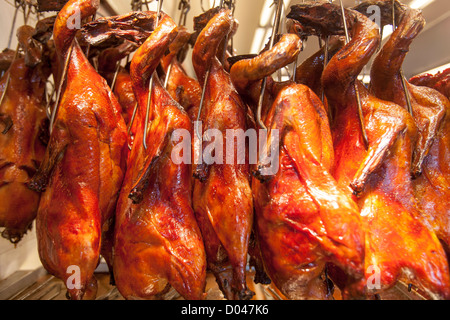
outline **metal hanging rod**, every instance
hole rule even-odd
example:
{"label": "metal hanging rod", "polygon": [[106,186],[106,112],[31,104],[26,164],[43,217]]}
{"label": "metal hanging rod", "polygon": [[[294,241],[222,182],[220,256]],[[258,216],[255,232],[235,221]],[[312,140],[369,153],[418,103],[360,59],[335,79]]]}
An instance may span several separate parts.
{"label": "metal hanging rod", "polygon": [[[28,19],[32,10],[32,6],[30,3],[28,6],[28,12],[26,12],[26,7],[27,3],[24,1],[16,1],[16,9],[17,9],[21,6],[23,7],[24,13],[24,24],[26,25],[28,21]],[[2,94],[0,98],[0,105],[2,104],[6,95],[7,90],[9,86],[11,78],[11,71],[9,71],[7,75],[7,76],[4,89]],[[12,66],[17,59],[19,54],[20,46],[20,44],[17,44],[15,54],[12,61],[11,66]],[[12,35],[15,23],[15,18],[14,18],[12,27],[11,28],[11,35]]]}
{"label": "metal hanging rod", "polygon": [[[180,26],[184,26],[186,22],[187,13],[189,12],[190,8],[190,1],[188,0],[180,0],[180,2],[178,8],[180,11],[180,16],[178,25]],[[165,76],[164,87],[165,88],[167,88],[168,82],[173,66],[173,62],[171,61],[168,67],[168,69]]]}
{"label": "metal hanging rod", "polygon": [[[276,2],[276,12],[274,20],[274,23],[272,27],[272,32],[269,44],[269,46],[268,50],[272,49],[275,41],[275,37],[277,33],[279,26],[281,18],[281,15],[283,7],[283,0],[275,0]],[[257,124],[262,128],[266,130],[267,130],[267,128],[263,122],[262,119],[262,115],[261,115],[264,96],[267,79],[266,76],[262,81],[261,90],[258,103],[256,116]]]}
{"label": "metal hanging rod", "polygon": [[[407,109],[410,114],[413,115],[412,105],[411,100],[410,94],[407,88],[406,81],[403,72],[402,67],[400,70],[400,75],[402,86],[405,96],[407,105]],[[396,25],[395,6],[395,0],[392,0],[392,27],[394,32],[397,27]]]}
{"label": "metal hanging rod", "polygon": [[[143,143],[144,149],[148,149],[147,142],[147,135],[149,123],[149,117],[151,101],[152,90],[154,81],[154,76],[155,72],[154,71],[150,78],[149,84],[148,95],[146,110],[146,113],[144,125],[144,132]],[[156,29],[159,23],[163,0],[158,0],[157,14],[156,23]]]}
{"label": "metal hanging rod", "polygon": [[[366,149],[368,148],[368,140],[365,126],[364,121],[364,116],[363,116],[361,100],[358,85],[356,82],[354,85],[354,90],[355,90],[358,109],[358,114],[362,135],[364,144]],[[345,42],[347,45],[350,41],[345,13],[345,12],[342,0],[340,0],[340,5],[345,34]]]}
{"label": "metal hanging rod", "polygon": [[50,134],[52,133],[54,124],[59,107],[59,102],[62,91],[62,89],[64,82],[65,82],[69,64],[73,49],[74,45],[74,44],[73,40],[72,42],[67,53],[66,58],[64,63],[63,72],[59,83],[56,97],[55,101],[55,105],[52,111],[51,117],[50,120],[49,130]]}
{"label": "metal hanging rod", "polygon": [[[199,126],[201,114],[203,107],[205,95],[206,88],[208,81],[210,73],[210,68],[208,68],[205,74],[204,84],[203,85],[201,99],[200,101],[199,108],[195,124],[195,128],[196,134],[199,140],[203,139],[202,138],[199,131]],[[221,0],[220,3],[219,7],[222,8],[223,8],[224,2],[225,1]]]}
{"label": "metal hanging rod", "polygon": [[[4,99],[6,95],[7,90],[10,83],[11,77],[11,71],[8,71],[7,75],[4,89],[1,97],[0,98],[0,107],[3,103]],[[16,51],[12,61],[11,65],[12,67],[14,63],[18,57],[18,55],[20,48],[19,43],[16,48]]]}
{"label": "metal hanging rod", "polygon": [[[147,149],[146,138],[146,134],[148,127],[148,118],[149,108],[151,100],[150,99],[152,90],[151,89],[153,85],[153,74],[151,75],[149,86],[149,97],[147,100],[147,108],[145,125],[146,125],[144,137],[143,142],[144,148]],[[131,132],[132,126],[134,122],[137,113],[138,107],[138,102],[134,105],[132,116],[128,125],[127,132],[128,136]],[[133,0],[131,3],[131,7],[133,11],[138,11],[136,10],[142,11],[142,6],[144,5],[144,1],[140,0]],[[162,4],[162,0],[158,3],[158,12],[156,22],[156,28],[159,23],[159,18],[161,11]],[[147,9],[149,9],[148,4],[154,1],[150,0],[145,2],[146,7],[147,5]],[[128,64],[129,55],[127,58],[127,62]],[[131,146],[129,145],[129,149],[131,150]]]}

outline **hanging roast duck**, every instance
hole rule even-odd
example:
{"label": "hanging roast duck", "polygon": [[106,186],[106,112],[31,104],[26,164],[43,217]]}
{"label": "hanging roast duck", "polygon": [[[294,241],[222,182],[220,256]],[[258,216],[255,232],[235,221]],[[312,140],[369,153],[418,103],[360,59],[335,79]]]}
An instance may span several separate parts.
{"label": "hanging roast duck", "polygon": [[45,108],[45,87],[50,71],[45,51],[47,47],[32,38],[35,29],[30,26],[24,25],[18,29],[17,33],[20,46],[25,54],[8,55],[6,50],[3,55],[5,61],[9,61],[9,65],[0,81],[0,95],[1,99],[0,112],[0,204],[0,226],[5,228],[1,235],[16,244],[30,228],[37,214],[40,194],[27,188],[27,184],[35,173],[44,157],[48,134],[48,123]]}
{"label": "hanging roast duck", "polygon": [[[125,123],[121,115],[121,108],[106,82],[91,66],[77,42],[74,38],[77,30],[68,23],[74,12],[79,12],[81,21],[95,13],[99,6],[99,0],[70,0],[59,13],[54,26],[54,41],[61,71],[67,60],[67,78],[60,77],[61,81],[65,81],[51,133],[48,147],[41,165],[29,185],[32,189],[43,192],[37,216],[37,234],[39,255],[43,265],[50,273],[63,280],[67,287],[71,300],[95,297],[96,283],[94,272],[99,262],[100,252],[111,268],[112,260],[112,241],[115,206],[125,170],[127,140]],[[77,273],[77,282],[70,281],[73,272]]]}
{"label": "hanging roast duck", "polygon": [[[379,293],[393,286],[398,280],[402,279],[423,289],[431,298],[448,298],[450,293],[450,283],[448,266],[444,251],[437,237],[424,222],[416,202],[411,177],[411,161],[414,143],[417,135],[417,130],[413,119],[407,111],[394,103],[381,100],[372,95],[357,79],[361,70],[375,52],[379,44],[380,38],[377,25],[359,12],[346,8],[345,15],[351,39],[330,61],[326,67],[322,76],[322,83],[328,103],[337,111],[332,130],[335,150],[335,166],[333,173],[339,184],[350,194],[354,194],[358,203],[365,233],[365,278],[359,287],[367,294]],[[288,16],[299,21],[303,25],[323,34],[343,34],[344,28],[343,19],[340,8],[332,4],[302,5],[294,6]],[[360,296],[359,292],[344,287],[344,297]],[[364,140],[364,132],[367,136],[368,146]],[[358,112],[360,102],[361,119]],[[329,19],[323,20],[324,15]]]}

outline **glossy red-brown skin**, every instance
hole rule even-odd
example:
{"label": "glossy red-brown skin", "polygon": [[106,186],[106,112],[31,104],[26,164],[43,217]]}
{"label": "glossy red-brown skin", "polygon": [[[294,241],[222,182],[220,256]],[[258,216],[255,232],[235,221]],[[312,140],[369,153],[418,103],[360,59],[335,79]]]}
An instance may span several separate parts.
{"label": "glossy red-brown skin", "polygon": [[[295,76],[295,82],[305,85],[314,91],[317,96],[322,97],[322,89],[321,78],[325,62],[327,63],[331,58],[343,44],[341,39],[337,38],[331,41],[329,36],[327,46],[323,46],[314,54],[306,59],[300,64],[297,66]],[[298,21],[288,18],[286,26],[288,32],[296,34],[301,34],[303,27]]]}
{"label": "glossy red-brown skin", "polygon": [[[254,119],[257,112],[259,98],[261,91],[262,79],[266,77],[266,86],[261,109],[261,118],[264,119],[274,100],[279,91],[286,85],[293,82],[291,81],[279,83],[274,81],[271,75],[279,69],[293,62],[302,48],[302,41],[295,35],[282,35],[272,49],[263,52],[255,57],[241,60],[233,64],[230,69],[230,78],[243,100],[248,106],[248,117],[251,121],[251,128],[256,130],[256,124]],[[255,222],[249,248],[249,264],[255,268],[254,283],[270,284],[271,280],[265,271],[263,259],[261,252],[260,243],[256,228]]]}
{"label": "glossy red-brown skin", "polygon": [[195,121],[197,117],[202,93],[202,89],[198,81],[192,77],[188,76],[182,65],[182,63],[178,60],[177,55],[187,44],[190,38],[190,34],[185,27],[179,27],[179,32],[176,38],[170,47],[170,53],[162,59],[161,63],[166,73],[171,63],[172,65],[166,89],[170,94],[184,109],[188,114],[192,121]]}
{"label": "glossy red-brown skin", "polygon": [[[71,266],[79,266],[80,288],[68,286],[68,292],[71,299],[95,298],[96,284],[94,271],[98,264],[100,253],[111,266],[113,220],[116,201],[124,175],[127,140],[125,123],[120,113],[120,106],[104,79],[95,71],[75,41],[67,73],[66,84],[60,100],[58,112],[45,156],[40,168],[30,184],[32,188],[45,191],[41,197],[37,219],[37,233],[39,256],[45,268],[52,274],[66,282],[73,272],[67,269]],[[91,16],[98,7],[98,1],[70,0],[60,12],[55,23],[54,36],[55,44],[60,60],[64,61],[69,42],[67,37],[73,39],[74,31],[67,29],[67,22],[75,8],[80,8],[81,18]]]}
{"label": "glossy red-brown skin", "polygon": [[15,53],[15,51],[7,48],[8,49],[4,49],[0,54],[0,74],[6,72],[9,68],[14,59]]}
{"label": "glossy red-brown skin", "polygon": [[[359,211],[357,205],[337,187],[337,183],[331,176],[330,171],[334,161],[334,156],[330,129],[326,111],[316,94],[306,86],[291,82],[275,83],[269,78],[262,116],[267,127],[279,130],[283,140],[280,145],[280,168],[276,174],[263,183],[254,177],[252,183],[256,215],[255,220],[257,237],[264,264],[270,277],[283,294],[292,299],[329,299],[329,293],[323,275],[326,262],[332,261],[344,267],[353,280],[363,277],[364,236],[359,218]],[[240,92],[247,97],[253,107],[257,106],[261,83],[258,80],[275,72],[275,67],[283,67],[291,62],[301,49],[301,41],[295,34],[284,35],[273,48],[252,59],[241,60],[231,67],[231,78]]]}
{"label": "glossy red-brown skin", "polygon": [[24,58],[18,58],[10,67],[0,81],[0,95],[4,93],[8,73],[11,77],[3,102],[0,108],[0,116],[13,122],[8,131],[5,127],[7,122],[0,124],[0,145],[0,226],[5,228],[2,235],[16,244],[28,230],[36,216],[40,197],[39,193],[29,189],[26,185],[34,174],[43,158],[46,146],[40,137],[47,130],[45,121],[46,117],[44,95],[44,86],[49,73],[39,66],[32,68],[26,66]]}
{"label": "glossy red-brown skin", "polygon": [[114,88],[114,92],[122,109],[121,113],[124,120],[127,125],[129,124],[132,117],[135,106],[137,102],[133,91],[131,79],[129,72],[125,69],[121,68],[118,73],[117,76]]}
{"label": "glossy red-brown skin", "polygon": [[417,86],[424,86],[432,88],[437,90],[443,94],[450,99],[450,69],[447,69],[434,75],[430,74],[423,74],[415,76],[409,79],[410,83]]}
{"label": "glossy red-brown skin", "polygon": [[[365,282],[371,279],[374,270],[368,267],[377,266],[380,270],[380,287],[373,290],[365,289],[367,293],[377,293],[392,286],[407,273],[412,277],[406,281],[417,285],[434,298],[449,298],[450,291],[449,272],[444,251],[436,236],[423,221],[421,214],[416,203],[410,174],[412,151],[417,132],[413,119],[404,109],[393,103],[381,100],[371,95],[363,85],[356,80],[359,73],[375,51],[380,40],[377,26],[361,14],[351,11],[355,18],[351,26],[352,40],[332,58],[324,71],[322,81],[328,101],[338,112],[332,129],[336,160],[333,174],[343,189],[356,194],[366,235],[365,240]],[[360,93],[365,128],[368,136],[369,148],[365,150],[358,116],[355,89],[356,82]],[[344,288],[344,297],[360,295],[353,290]]]}
{"label": "glossy red-brown skin", "polygon": [[[253,214],[253,201],[250,183],[250,169],[247,161],[243,164],[237,164],[237,145],[234,145],[234,163],[227,164],[225,150],[223,154],[223,164],[197,165],[198,173],[202,178],[195,181],[193,202],[195,211],[204,239],[208,260],[208,267],[215,275],[221,289],[227,299],[249,299],[254,294],[247,288],[246,279],[246,270],[249,239],[252,228]],[[203,86],[206,72],[210,67],[210,72],[205,94],[205,98],[201,116],[202,126],[202,133],[209,129],[217,129],[223,134],[223,145],[226,146],[226,129],[241,129],[245,131],[249,126],[247,118],[247,109],[231,82],[230,77],[216,57],[217,49],[221,41],[232,29],[232,15],[230,10],[220,10],[208,23],[197,38],[192,54],[193,64],[199,83]],[[201,153],[208,144],[204,143],[200,151]]]}
{"label": "glossy red-brown skin", "polygon": [[171,75],[168,82],[167,90],[176,101],[185,109],[192,121],[194,121],[197,119],[198,111],[201,99],[202,89],[198,81],[193,78],[188,76],[182,65],[179,61],[175,60],[172,63]]}
{"label": "glossy red-brown skin", "polygon": [[[442,200],[450,198],[450,101],[443,94],[432,88],[410,84],[405,79],[406,89],[410,97],[413,117],[419,130],[418,140],[413,153],[412,173],[415,177],[413,184],[416,197],[426,219],[438,237],[445,245],[446,249],[450,253],[450,202]],[[374,61],[371,72],[371,89],[377,97],[396,103],[406,109],[408,108],[406,98],[401,79],[401,66],[412,42],[422,29],[425,23],[420,11],[411,9],[404,12],[399,22],[398,27],[384,46]]]}
{"label": "glossy red-brown skin", "polygon": [[[325,57],[325,47],[322,47],[313,55],[305,60],[297,67],[296,71],[296,75],[295,82],[305,85],[312,89],[319,98],[323,99],[324,106],[327,111],[331,126],[335,115],[336,110],[329,110],[329,106],[323,93],[321,81],[323,71],[324,67]],[[342,47],[343,43],[342,39],[337,38],[330,41],[328,45],[327,60],[329,61],[334,54]]]}
{"label": "glossy red-brown skin", "polygon": [[[163,15],[159,25],[148,39],[136,52],[132,60],[130,71],[135,95],[138,99],[139,107],[137,116],[133,124],[136,134],[128,163],[128,167],[117,206],[116,219],[114,269],[117,288],[126,299],[157,299],[162,297],[171,286],[186,299],[203,299],[206,280],[206,256],[200,231],[192,207],[192,168],[190,164],[184,163],[177,164],[172,161],[172,153],[183,137],[175,138],[171,134],[176,130],[191,131],[191,122],[187,114],[162,86],[155,72],[151,100],[150,124],[147,139],[148,149],[143,148],[144,124],[147,103],[149,79],[166,50],[177,34],[176,25],[169,16]],[[134,197],[139,193],[139,200]]]}
{"label": "glossy red-brown skin", "polygon": [[255,195],[256,223],[265,265],[271,278],[284,295],[292,299],[327,299],[327,288],[319,276],[323,273],[325,262],[332,261],[345,269],[350,276],[358,279],[363,276],[364,246],[364,235],[356,203],[340,189],[330,172],[334,157],[328,119],[324,108],[320,100],[310,88],[300,84],[293,84],[281,89],[264,122],[272,130],[279,129],[280,140],[280,167],[278,173],[268,181],[262,183],[254,178],[252,187]]}
{"label": "glossy red-brown skin", "polygon": [[115,76],[115,81],[113,91],[118,101],[122,108],[121,112],[125,122],[128,125],[131,119],[136,103],[129,72],[126,68],[120,66],[117,71],[118,63],[119,63],[136,49],[135,45],[126,41],[123,43],[116,46],[105,49],[98,54],[98,70],[99,74],[106,79],[108,83],[112,86]]}

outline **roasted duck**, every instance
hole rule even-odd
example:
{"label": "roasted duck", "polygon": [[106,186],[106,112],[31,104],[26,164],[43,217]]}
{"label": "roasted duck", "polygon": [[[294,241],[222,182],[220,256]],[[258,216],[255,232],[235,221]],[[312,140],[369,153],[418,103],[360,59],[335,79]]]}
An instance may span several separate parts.
{"label": "roasted duck", "polygon": [[43,192],[37,216],[37,235],[39,256],[44,266],[50,273],[63,280],[66,285],[70,299],[95,298],[96,284],[94,272],[99,262],[100,252],[111,268],[112,250],[112,236],[115,206],[125,170],[125,160],[127,144],[126,127],[120,112],[121,108],[105,81],[91,66],[74,38],[77,30],[69,27],[68,22],[74,11],[79,12],[81,21],[93,15],[99,6],[99,1],[89,0],[70,0],[59,13],[54,26],[54,39],[55,47],[61,67],[69,54],[69,61],[65,83],[48,146],[43,160],[37,172],[28,185],[31,189]]}
{"label": "roasted duck", "polygon": [[[192,168],[190,161],[177,163],[173,159],[173,155],[180,144],[185,143],[190,151],[190,138],[186,142],[183,133],[190,133],[192,128],[191,120],[186,112],[169,94],[162,85],[155,71],[163,56],[177,35],[177,26],[169,16],[162,14],[160,22],[148,38],[135,53],[131,62],[130,71],[134,93],[138,100],[139,109],[133,124],[136,133],[116,211],[116,228],[114,248],[114,272],[117,288],[126,299],[161,299],[171,287],[186,299],[203,299],[206,282],[206,256],[201,233],[196,221],[192,205]],[[151,93],[149,118],[150,124],[148,132],[144,132],[147,102]],[[150,93],[148,88],[151,76],[154,82]],[[155,22],[157,14],[153,12],[148,12]],[[144,148],[143,139],[147,139],[148,149]]]}
{"label": "roasted duck", "polygon": [[[233,18],[230,10],[222,9],[212,17],[199,34],[193,48],[192,61],[200,85],[204,85],[207,72],[209,73],[204,95],[204,102],[200,119],[201,123],[194,132],[195,136],[199,135],[204,140],[196,150],[194,172],[197,179],[194,188],[193,203],[195,212],[204,240],[209,270],[214,274],[221,289],[227,299],[250,299],[254,294],[247,288],[246,277],[247,256],[253,218],[253,201],[250,183],[250,168],[247,159],[239,164],[237,146],[233,142],[233,149],[223,152],[215,150],[217,145],[227,146],[226,130],[241,130],[246,131],[249,126],[248,111],[234,87],[227,72],[217,57],[217,51],[220,44],[233,27]],[[227,160],[226,153],[233,154],[233,161]],[[214,142],[207,131],[217,134]],[[199,155],[203,155],[203,161],[199,161]]]}
{"label": "roasted duck", "polygon": [[[330,61],[324,71],[322,78],[322,83],[328,103],[338,110],[332,129],[335,153],[335,166],[333,173],[341,187],[350,194],[354,194],[358,202],[365,233],[365,279],[361,284],[366,295],[375,294],[393,286],[400,279],[418,286],[432,298],[449,298],[450,291],[449,272],[444,251],[437,237],[423,221],[422,213],[418,210],[410,174],[412,153],[417,134],[417,130],[413,119],[405,109],[391,102],[383,101],[370,94],[357,78],[363,67],[375,52],[379,44],[380,38],[377,25],[359,12],[346,8],[345,13],[351,39]],[[332,4],[300,5],[293,7],[288,17],[298,20],[302,25],[312,28],[322,34],[343,34],[343,25],[339,7]],[[360,99],[364,126],[368,139],[368,148],[365,147],[358,112],[358,91]],[[344,297],[361,297],[361,293],[345,286],[343,290]],[[325,15],[330,18],[325,21],[321,18]]]}
{"label": "roasted duck", "polygon": [[[450,101],[436,90],[426,87],[421,87],[410,84],[404,79],[407,94],[403,88],[401,67],[411,44],[414,39],[424,27],[425,21],[420,11],[403,6],[397,5],[395,11],[397,28],[383,47],[374,60],[371,71],[371,89],[374,95],[381,99],[394,102],[407,110],[409,100],[413,117],[418,129],[418,139],[414,148],[412,163],[413,186],[416,198],[426,221],[431,227],[443,244],[449,255],[450,253],[450,201],[442,201],[450,196]],[[383,1],[376,5],[388,7],[381,12],[387,12],[387,19],[392,19],[392,3]]]}
{"label": "roasted duck", "polygon": [[[331,299],[324,272],[325,262],[333,261],[345,269],[354,282],[363,276],[364,236],[356,203],[340,189],[330,173],[334,158],[330,128],[325,108],[315,93],[305,85],[287,82],[278,86],[278,91],[269,88],[268,93],[273,93],[274,101],[262,114],[269,135],[267,149],[269,149],[273,132],[279,132],[279,170],[271,176],[261,176],[262,163],[258,165],[252,185],[255,202],[255,219],[257,239],[259,240],[263,261],[269,276],[284,295],[291,299]],[[252,59],[244,59],[234,64],[231,69],[231,76],[241,91],[255,86],[259,80],[274,73],[275,68],[284,66],[292,62],[301,49],[301,40],[294,34],[285,34],[273,48]]]}
{"label": "roasted duck", "polygon": [[[34,28],[26,25],[19,28],[17,32],[19,43],[25,54],[15,57],[15,51],[5,51],[2,56],[5,62],[10,61],[6,72],[0,80],[0,95],[3,99],[0,106],[0,204],[0,226],[5,228],[1,235],[13,243],[18,243],[31,226],[36,216],[39,204],[40,194],[27,188],[27,184],[35,173],[43,159],[48,138],[48,124],[45,109],[45,85],[50,73],[50,68],[44,51],[46,47],[33,39]],[[8,52],[13,53],[12,57]]]}

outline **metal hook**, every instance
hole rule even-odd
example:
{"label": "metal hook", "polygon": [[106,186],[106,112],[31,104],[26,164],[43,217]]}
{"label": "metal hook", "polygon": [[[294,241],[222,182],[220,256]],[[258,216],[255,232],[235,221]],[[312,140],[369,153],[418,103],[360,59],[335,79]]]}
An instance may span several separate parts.
{"label": "metal hook", "polygon": [[183,27],[186,23],[186,19],[187,15],[190,10],[191,6],[190,5],[190,1],[188,0],[180,0],[178,8],[180,11],[179,25],[183,25]]}
{"label": "metal hook", "polygon": [[[272,49],[275,41],[275,37],[279,27],[280,21],[283,5],[283,0],[275,0],[277,6],[276,8],[276,12],[273,26],[272,27],[272,32],[269,44],[269,46],[268,50]],[[256,119],[259,126],[264,129],[267,130],[267,128],[263,122],[261,112],[262,114],[262,107],[265,90],[267,80],[266,76],[262,81],[260,96],[259,98],[257,110],[257,119]]]}
{"label": "metal hook", "polygon": [[29,17],[32,11],[32,4],[28,4],[28,13],[27,10],[27,4],[25,0],[23,3],[24,22],[24,25],[27,25]]}
{"label": "metal hook", "polygon": [[[197,115],[195,128],[196,134],[199,140],[203,139],[202,138],[199,132],[199,126],[201,114],[203,107],[205,95],[206,88],[208,81],[210,73],[210,69],[209,67],[205,74],[204,84],[203,85],[201,98],[199,106],[198,114]],[[224,1],[222,0],[221,0],[220,4],[220,8],[223,8]]]}
{"label": "metal hook", "polygon": [[45,110],[47,115],[48,119],[51,119],[51,116],[52,112],[50,106],[52,100],[55,95],[56,91],[54,86],[53,85],[52,92],[47,98],[47,102]]}
{"label": "metal hook", "polygon": [[206,12],[206,11],[203,6],[203,0],[200,1],[200,7],[201,5],[202,12]]}
{"label": "metal hook", "polygon": [[167,72],[165,76],[164,87],[165,88],[167,89],[168,83],[170,76],[173,66],[173,62],[171,61],[168,67]]}
{"label": "metal hook", "polygon": [[[89,59],[89,55],[91,47],[91,45],[92,44],[88,43],[85,54],[86,58]],[[91,21],[94,21],[96,18],[96,13],[94,13],[91,18]]]}
{"label": "metal hook", "polygon": [[[132,116],[130,120],[130,123],[133,123],[137,112],[138,107],[138,103],[136,101],[133,111]],[[131,126],[129,125],[127,130],[127,134],[130,134],[131,130]]]}
{"label": "metal hook", "polygon": [[[59,102],[62,90],[63,84],[64,84],[68,69],[68,67],[72,53],[74,45],[74,43],[72,42],[69,48],[64,65],[63,71],[58,87],[57,94],[55,102],[55,105],[52,111],[49,128],[50,134],[52,133],[53,127],[59,107]],[[77,41],[76,38],[74,41]]]}
{"label": "metal hook", "polygon": [[[407,88],[406,81],[402,69],[400,69],[400,75],[402,86],[404,92],[407,105],[407,111],[411,114],[409,115],[413,115],[412,105],[411,100],[410,94]],[[392,0],[392,27],[394,32],[396,28],[396,23],[395,18],[396,20],[395,13],[395,0]]]}
{"label": "metal hook", "polygon": [[[134,122],[138,107],[138,103],[136,101],[136,103],[133,110],[132,117],[130,120],[130,122],[128,124],[127,133],[130,134],[132,126]],[[131,2],[132,10],[136,11],[138,10],[142,11],[142,7],[143,3],[142,0],[135,0]],[[158,25],[159,21],[159,14],[157,14],[156,26]],[[128,54],[127,59],[127,63],[125,64],[128,64],[130,56]],[[145,137],[143,143],[145,147],[146,144]],[[129,147],[131,150],[130,146]]]}
{"label": "metal hook", "polygon": [[[189,0],[180,0],[178,7],[180,11],[180,15],[179,24],[181,26],[185,25],[186,21],[187,14],[190,10],[190,5]],[[171,61],[165,76],[164,87],[165,88],[167,88],[168,83],[170,75],[172,70],[173,64],[173,62]]]}
{"label": "metal hook", "polygon": [[8,48],[10,48],[12,40],[15,24],[16,22],[17,14],[19,10],[19,6],[16,6],[15,9],[15,11],[13,19],[10,33],[8,43]]}
{"label": "metal hook", "polygon": [[[6,95],[7,90],[10,83],[11,77],[11,70],[10,70],[7,75],[6,81],[5,84],[4,90],[0,99],[0,106],[1,106],[3,102]],[[11,66],[12,68],[12,66],[18,57],[20,47],[18,43],[14,57],[12,61]]]}
{"label": "metal hook", "polygon": [[[354,85],[358,109],[358,114],[362,135],[364,144],[366,149],[367,149],[369,145],[365,126],[360,95],[358,85],[356,82]],[[343,0],[340,0],[340,4],[342,17],[344,28],[346,40],[345,42],[347,45],[350,41],[347,24],[346,20],[344,7],[342,1]]]}
{"label": "metal hook", "polygon": [[[145,150],[148,148],[146,140],[147,140],[147,134],[149,122],[149,117],[151,101],[151,97],[154,79],[154,71],[150,78],[149,84],[148,95],[146,110],[145,122],[144,123],[144,128],[143,145]],[[156,23],[156,29],[159,23],[163,0],[158,0],[157,14]]]}
{"label": "metal hook", "polygon": [[117,60],[115,72],[113,78],[111,85],[111,91],[114,91],[115,86],[119,71],[120,71],[121,63],[122,60],[119,60],[118,62]]}

